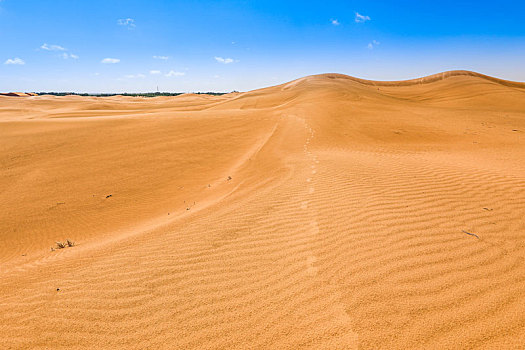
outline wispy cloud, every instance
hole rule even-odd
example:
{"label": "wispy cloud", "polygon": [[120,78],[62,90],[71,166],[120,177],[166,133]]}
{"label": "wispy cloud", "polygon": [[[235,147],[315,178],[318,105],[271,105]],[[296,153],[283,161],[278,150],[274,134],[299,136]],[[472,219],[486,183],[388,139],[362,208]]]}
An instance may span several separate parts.
{"label": "wispy cloud", "polygon": [[24,65],[25,63],[25,61],[17,57],[12,59],[7,59],[4,63],[4,64],[9,65]]}
{"label": "wispy cloud", "polygon": [[166,74],[164,75],[167,77],[173,77],[184,76],[185,74],[184,72],[180,72],[171,70]]}
{"label": "wispy cloud", "polygon": [[167,60],[170,58],[167,56],[156,56],[156,55],[152,57],[155,59],[163,60]]}
{"label": "wispy cloud", "polygon": [[371,50],[375,47],[381,44],[379,43],[381,42],[379,42],[375,40],[374,40],[368,44],[367,47],[367,48]]}
{"label": "wispy cloud", "polygon": [[238,60],[235,60],[231,58],[227,58],[219,57],[216,56],[214,57],[217,62],[225,64],[229,64],[231,63],[238,62]]}
{"label": "wispy cloud", "polygon": [[80,56],[70,53],[62,53],[61,57],[64,59],[78,59],[79,57]]}
{"label": "wispy cloud", "polygon": [[120,62],[120,59],[114,58],[105,58],[101,60],[101,63],[106,64],[115,64]]}
{"label": "wispy cloud", "polygon": [[138,73],[140,74],[135,74],[127,75],[123,76],[128,79],[143,78],[145,78],[145,76],[146,75]]}
{"label": "wispy cloud", "polygon": [[336,19],[331,19],[330,21],[332,25],[337,26],[341,25],[340,24],[340,22]]}
{"label": "wispy cloud", "polygon": [[68,52],[68,49],[62,46],[58,45],[43,43],[40,47],[40,49],[47,51],[57,52],[63,52],[59,54],[56,56],[66,60],[69,59],[79,59],[79,56],[70,52]]}
{"label": "wispy cloud", "polygon": [[355,12],[355,22],[358,23],[363,23],[367,21],[369,21],[372,19],[368,16],[359,14],[358,12]]}
{"label": "wispy cloud", "polygon": [[156,75],[161,74],[161,71],[159,70],[151,70],[148,72],[152,75]]}
{"label": "wispy cloud", "polygon": [[126,27],[129,29],[136,27],[134,19],[130,18],[126,18],[124,19],[118,19],[117,22],[118,25]]}
{"label": "wispy cloud", "polygon": [[49,51],[65,51],[67,50],[63,47],[59,45],[49,45],[46,43],[40,46],[41,49]]}

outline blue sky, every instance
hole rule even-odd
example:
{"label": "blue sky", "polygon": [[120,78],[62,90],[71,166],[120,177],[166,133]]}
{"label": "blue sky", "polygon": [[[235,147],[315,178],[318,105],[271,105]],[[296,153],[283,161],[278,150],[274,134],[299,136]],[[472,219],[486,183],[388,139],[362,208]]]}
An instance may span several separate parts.
{"label": "blue sky", "polygon": [[48,91],[117,92],[155,91],[158,85],[161,91],[216,91],[247,90],[282,83],[305,75],[334,72],[375,80],[393,80],[406,79],[454,69],[467,69],[511,80],[525,81],[525,1],[410,1],[406,0],[390,1],[226,1],[168,1],[110,0],[72,1],[0,0],[0,91]]}

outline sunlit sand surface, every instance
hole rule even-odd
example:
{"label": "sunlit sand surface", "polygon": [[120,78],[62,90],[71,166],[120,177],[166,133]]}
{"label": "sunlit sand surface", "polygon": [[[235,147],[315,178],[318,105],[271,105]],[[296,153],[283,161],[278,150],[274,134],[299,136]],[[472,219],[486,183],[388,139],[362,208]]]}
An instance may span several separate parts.
{"label": "sunlit sand surface", "polygon": [[[336,74],[310,76],[279,86],[220,96],[187,95],[154,98],[106,97],[0,96],[0,348],[171,349],[299,349],[375,349],[520,348],[525,342],[525,84],[503,81],[469,72],[449,72],[417,80],[386,83],[366,81]],[[75,246],[58,249],[55,242],[74,241]]]}

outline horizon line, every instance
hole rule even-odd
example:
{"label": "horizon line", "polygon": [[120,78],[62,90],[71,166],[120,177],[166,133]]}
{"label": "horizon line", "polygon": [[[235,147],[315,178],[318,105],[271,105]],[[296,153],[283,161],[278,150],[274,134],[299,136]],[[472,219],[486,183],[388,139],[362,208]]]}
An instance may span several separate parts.
{"label": "horizon line", "polygon": [[419,77],[400,80],[375,80],[365,79],[341,73],[323,73],[307,75],[288,81],[274,85],[266,86],[250,90],[244,91],[234,89],[230,92],[212,91],[172,92],[168,91],[161,92],[157,91],[153,92],[149,91],[139,92],[86,92],[64,91],[20,91],[0,92],[0,96],[13,93],[33,93],[38,95],[55,94],[84,95],[93,96],[100,95],[104,96],[127,95],[142,95],[147,94],[154,95],[171,94],[175,95],[190,94],[225,94],[237,92],[243,92],[252,91],[285,84],[298,80],[310,77],[331,76],[348,79],[368,85],[387,86],[396,84],[401,85],[411,85],[428,83],[456,76],[471,76],[480,78],[505,85],[514,87],[525,88],[525,82],[503,79],[477,72],[468,70],[449,70]]}

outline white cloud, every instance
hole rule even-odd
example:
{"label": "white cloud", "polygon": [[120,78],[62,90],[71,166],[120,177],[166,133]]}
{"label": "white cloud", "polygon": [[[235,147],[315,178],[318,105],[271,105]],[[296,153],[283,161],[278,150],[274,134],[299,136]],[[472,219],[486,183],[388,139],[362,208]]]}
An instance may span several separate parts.
{"label": "white cloud", "polygon": [[62,53],[61,57],[64,59],[78,59],[79,57],[78,55],[66,53]]}
{"label": "white cloud", "polygon": [[159,70],[151,70],[148,72],[152,75],[156,75],[161,74],[161,71]]}
{"label": "white cloud", "polygon": [[66,52],[69,50],[59,45],[52,45],[45,43],[40,46],[40,49],[48,51],[66,51],[62,53],[57,56],[60,57],[64,59],[77,59],[80,57],[79,56],[69,52]]}
{"label": "white cloud", "polygon": [[145,75],[143,74],[139,74],[141,73],[134,75],[125,75],[124,77],[129,79],[140,78],[145,78]]}
{"label": "white cloud", "polygon": [[169,72],[164,76],[168,77],[172,77],[183,76],[186,74],[183,72],[181,72],[170,70],[170,72]]}
{"label": "white cloud", "polygon": [[9,65],[23,65],[26,63],[23,60],[17,57],[12,59],[7,59],[4,63],[4,64]]}
{"label": "white cloud", "polygon": [[119,19],[117,20],[117,24],[123,26],[127,27],[129,29],[136,27],[134,19],[130,18],[127,18],[123,19]]}
{"label": "white cloud", "polygon": [[153,56],[154,59],[167,60],[170,58],[167,56]]}
{"label": "white cloud", "polygon": [[229,64],[231,63],[238,62],[238,60],[235,60],[231,58],[227,58],[219,57],[216,56],[214,57],[217,62],[225,64]]}
{"label": "white cloud", "polygon": [[120,62],[120,59],[114,58],[103,58],[105,59],[101,60],[101,63],[106,64],[115,64]]}
{"label": "white cloud", "polygon": [[379,42],[375,40],[374,40],[367,45],[368,49],[372,49],[377,46],[380,45],[380,42]]}
{"label": "white cloud", "polygon": [[41,49],[49,51],[65,51],[67,50],[63,47],[59,45],[49,45],[46,43],[40,46]]}
{"label": "white cloud", "polygon": [[358,12],[355,12],[355,22],[358,23],[363,23],[367,21],[369,21],[372,19],[368,16],[359,14]]}
{"label": "white cloud", "polygon": [[340,24],[340,22],[336,19],[332,19],[330,20],[332,25],[337,26],[341,25]]}

